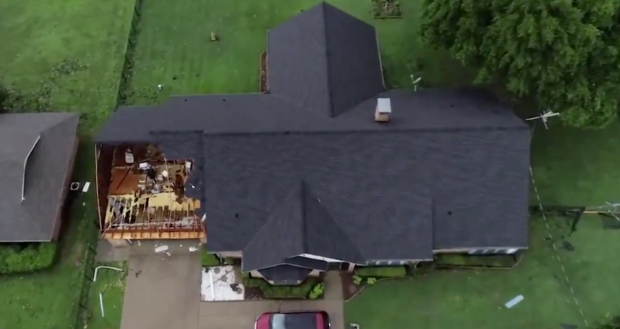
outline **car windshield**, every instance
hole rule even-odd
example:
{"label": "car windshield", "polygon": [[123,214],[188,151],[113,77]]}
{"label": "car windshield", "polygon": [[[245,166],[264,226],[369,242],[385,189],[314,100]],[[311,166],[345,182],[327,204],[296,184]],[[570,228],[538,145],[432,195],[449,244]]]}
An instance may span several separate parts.
{"label": "car windshield", "polygon": [[285,326],[285,315],[283,314],[274,314],[271,319],[271,329],[286,329]]}

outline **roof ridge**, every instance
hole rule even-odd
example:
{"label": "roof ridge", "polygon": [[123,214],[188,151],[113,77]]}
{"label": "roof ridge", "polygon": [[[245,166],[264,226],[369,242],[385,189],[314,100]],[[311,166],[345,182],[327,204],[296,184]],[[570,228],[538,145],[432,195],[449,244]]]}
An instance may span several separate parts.
{"label": "roof ridge", "polygon": [[323,1],[320,3],[321,9],[321,14],[322,12],[321,18],[323,22],[322,26],[323,30],[323,37],[325,40],[324,44],[326,72],[327,72],[326,80],[325,85],[327,89],[328,97],[328,104],[327,104],[329,111],[329,116],[333,118],[336,117],[334,110],[333,101],[332,90],[330,84],[330,65],[329,56],[330,58],[328,43],[328,32],[327,25],[328,20],[326,19],[327,13],[326,6],[330,5],[327,2]]}
{"label": "roof ridge", "polygon": [[302,248],[304,252],[308,250],[307,236],[308,226],[306,204],[307,184],[302,178],[300,182],[300,186],[301,210],[300,208],[301,213],[302,223],[301,227],[302,243]]}
{"label": "roof ridge", "polygon": [[[359,248],[358,244],[355,244],[347,233],[339,223],[331,214],[320,200],[312,190],[307,190],[311,188],[306,184],[304,189],[303,200],[304,212],[306,209],[306,197],[311,196],[315,199],[319,207],[323,210],[325,215],[333,226],[342,233],[342,235],[346,240],[344,242],[353,247],[356,252],[361,258],[363,255]],[[307,244],[306,242],[308,238],[307,231],[308,230],[304,230],[304,251],[308,252]],[[309,224],[307,218],[304,213],[304,229]],[[316,256],[322,256],[321,254]]]}

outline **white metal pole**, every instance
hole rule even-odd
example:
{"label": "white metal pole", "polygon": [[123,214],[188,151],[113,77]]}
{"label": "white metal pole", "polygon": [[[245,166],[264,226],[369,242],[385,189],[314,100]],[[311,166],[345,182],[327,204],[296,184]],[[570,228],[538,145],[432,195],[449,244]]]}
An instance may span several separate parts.
{"label": "white metal pole", "polygon": [[105,317],[103,301],[102,293],[99,293],[100,308],[101,310],[102,318],[104,318]]}

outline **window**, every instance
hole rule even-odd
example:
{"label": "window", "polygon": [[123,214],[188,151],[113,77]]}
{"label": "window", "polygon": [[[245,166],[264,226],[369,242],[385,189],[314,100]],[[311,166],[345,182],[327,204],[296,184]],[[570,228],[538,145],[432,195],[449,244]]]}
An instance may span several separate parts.
{"label": "window", "polygon": [[510,248],[512,249],[507,249],[506,252],[508,254],[513,254],[519,250],[516,248]]}
{"label": "window", "polygon": [[273,329],[285,329],[285,319],[286,315],[284,314],[274,314],[271,318],[271,326],[269,326]]}

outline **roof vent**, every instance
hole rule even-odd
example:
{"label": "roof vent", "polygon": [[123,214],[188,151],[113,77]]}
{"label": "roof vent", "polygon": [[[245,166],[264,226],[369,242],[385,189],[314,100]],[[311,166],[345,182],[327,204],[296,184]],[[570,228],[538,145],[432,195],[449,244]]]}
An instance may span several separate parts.
{"label": "roof vent", "polygon": [[391,102],[389,98],[378,98],[377,101],[377,106],[375,112],[375,121],[383,123],[384,122],[388,122],[391,112]]}

